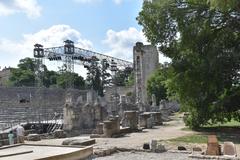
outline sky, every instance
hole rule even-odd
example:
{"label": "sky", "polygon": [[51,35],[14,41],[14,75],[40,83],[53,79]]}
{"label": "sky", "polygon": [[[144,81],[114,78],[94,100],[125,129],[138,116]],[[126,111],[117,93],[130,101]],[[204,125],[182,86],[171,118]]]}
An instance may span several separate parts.
{"label": "sky", "polygon": [[[0,64],[1,68],[8,67],[16,67],[20,59],[27,57],[33,57],[33,45],[39,43],[47,47],[62,46],[64,40],[69,39],[73,40],[76,46],[119,58],[126,60],[132,61],[132,48],[137,41],[141,41],[147,44],[147,40],[142,31],[141,26],[137,24],[136,17],[137,17],[142,5],[142,0],[0,0]],[[49,66],[62,65],[57,62],[52,62]],[[165,58],[160,57],[160,61],[165,61]]]}

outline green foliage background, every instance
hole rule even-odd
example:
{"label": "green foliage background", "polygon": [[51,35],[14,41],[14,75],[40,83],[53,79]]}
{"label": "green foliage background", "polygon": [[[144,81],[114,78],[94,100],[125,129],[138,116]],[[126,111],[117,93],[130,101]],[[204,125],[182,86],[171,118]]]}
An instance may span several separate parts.
{"label": "green foliage background", "polygon": [[153,3],[145,1],[142,10],[137,18],[139,24],[143,26],[143,31],[151,43],[159,46],[160,50],[168,57],[172,60],[167,70],[167,78],[162,83],[167,89],[168,96],[176,98],[184,109],[190,113],[186,120],[186,124],[193,128],[201,126],[208,123],[224,122],[233,118],[239,121],[240,117],[239,111],[240,105],[240,89],[239,85],[240,55],[240,1],[236,0],[229,1],[221,0],[153,0]]}

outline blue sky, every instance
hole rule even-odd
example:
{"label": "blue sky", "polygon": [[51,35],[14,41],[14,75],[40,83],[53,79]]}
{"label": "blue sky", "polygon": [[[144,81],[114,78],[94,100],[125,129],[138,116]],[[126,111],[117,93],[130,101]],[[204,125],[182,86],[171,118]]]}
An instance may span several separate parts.
{"label": "blue sky", "polygon": [[19,59],[26,57],[32,57],[32,51],[34,43],[40,43],[47,47],[60,46],[65,39],[71,39],[75,42],[76,46],[106,54],[128,60],[132,60],[132,46],[138,41],[142,41],[146,43],[146,39],[141,30],[141,26],[137,24],[136,18],[142,6],[142,0],[0,0],[0,24],[1,28],[0,37],[0,65],[3,69],[4,66],[11,66],[16,67]]}

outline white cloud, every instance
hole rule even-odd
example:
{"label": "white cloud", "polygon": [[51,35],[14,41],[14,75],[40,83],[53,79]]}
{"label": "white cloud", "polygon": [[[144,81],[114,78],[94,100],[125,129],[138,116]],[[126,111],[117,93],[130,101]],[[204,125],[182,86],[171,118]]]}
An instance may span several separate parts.
{"label": "white cloud", "polygon": [[42,9],[38,3],[37,0],[4,0],[0,1],[0,16],[6,16],[18,13],[24,13],[30,18],[36,18],[40,16],[41,16],[41,11]]}
{"label": "white cloud", "polygon": [[50,47],[62,45],[64,40],[69,39],[70,39],[76,43],[76,46],[89,49],[92,48],[92,43],[88,40],[82,38],[80,32],[74,29],[67,25],[55,25],[47,29],[40,30],[39,32],[32,34],[27,34],[23,35],[25,43],[30,44],[31,44],[31,48],[35,43],[39,43],[44,45],[44,47]]}
{"label": "white cloud", "polygon": [[122,0],[115,0],[114,1],[116,4],[120,4],[124,1]]}
{"label": "white cloud", "polygon": [[13,14],[15,11],[12,9],[7,7],[3,4],[2,3],[1,1],[0,3],[0,16],[7,16]]}
{"label": "white cloud", "polygon": [[38,32],[31,34],[27,34],[23,35],[23,39],[19,42],[13,41],[6,39],[0,39],[0,63],[1,67],[5,66],[9,66],[16,67],[18,63],[19,60],[26,57],[33,57],[33,46],[35,43],[39,43],[43,45],[45,46],[43,47],[50,47],[59,46],[63,45],[63,41],[67,39],[70,39],[74,41],[76,46],[83,48],[90,49],[92,49],[92,44],[89,40],[82,38],[80,32],[74,29],[67,25],[55,25],[51,27],[50,28],[41,30]]}
{"label": "white cloud", "polygon": [[[94,3],[101,2],[104,0],[74,0],[75,2],[82,3]],[[121,4],[124,0],[112,0],[113,2],[117,4]]]}
{"label": "white cloud", "polygon": [[[130,27],[129,29],[120,31],[118,32],[111,30],[111,29],[107,31],[106,35],[106,39],[102,41],[105,44],[110,48],[110,51],[106,52],[105,54],[122,59],[132,61],[133,55],[133,46],[134,46],[136,42],[142,42],[145,44],[150,44],[147,40],[142,31],[138,31],[136,28]],[[163,56],[164,55],[160,53],[159,56],[159,62],[163,63],[164,62],[170,62],[170,59]]]}
{"label": "white cloud", "polygon": [[120,31],[118,32],[111,30],[111,29],[107,31],[106,35],[106,39],[102,41],[105,44],[109,47],[111,51],[107,52],[106,54],[116,57],[121,58],[127,60],[132,60],[132,55],[133,47],[135,44],[135,43],[139,41],[142,42],[146,44],[147,42],[146,38],[143,33],[142,31],[138,31],[136,28],[130,27],[129,29]]}

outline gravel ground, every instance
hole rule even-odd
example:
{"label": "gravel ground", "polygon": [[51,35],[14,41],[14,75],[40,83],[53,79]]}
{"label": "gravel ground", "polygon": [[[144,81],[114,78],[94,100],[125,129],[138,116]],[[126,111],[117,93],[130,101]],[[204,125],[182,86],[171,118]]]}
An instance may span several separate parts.
{"label": "gravel ground", "polygon": [[156,153],[138,152],[119,152],[121,153],[117,153],[110,156],[94,158],[97,160],[184,160],[188,159],[188,154],[176,153],[171,153],[167,152],[163,153]]}

